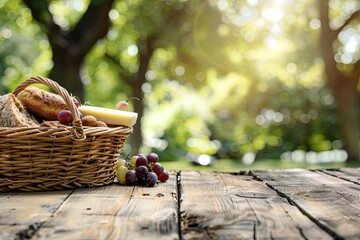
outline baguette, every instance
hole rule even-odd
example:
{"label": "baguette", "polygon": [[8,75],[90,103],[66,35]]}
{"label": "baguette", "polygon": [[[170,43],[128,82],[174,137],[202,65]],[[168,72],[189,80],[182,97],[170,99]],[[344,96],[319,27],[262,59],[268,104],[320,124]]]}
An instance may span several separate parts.
{"label": "baguette", "polygon": [[28,87],[23,90],[19,92],[17,96],[22,103],[27,109],[30,113],[42,119],[42,120],[53,121],[57,120],[57,113],[60,111],[68,108],[65,102],[61,96],[57,94],[51,93],[36,87]]}

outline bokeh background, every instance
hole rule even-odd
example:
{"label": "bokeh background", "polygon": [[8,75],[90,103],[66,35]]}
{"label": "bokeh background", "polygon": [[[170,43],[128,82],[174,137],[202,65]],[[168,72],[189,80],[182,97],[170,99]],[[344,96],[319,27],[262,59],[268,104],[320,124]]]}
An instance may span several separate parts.
{"label": "bokeh background", "polygon": [[130,111],[139,112],[139,119],[123,151],[123,157],[141,152],[145,153],[156,152],[168,167],[174,169],[185,169],[190,168],[228,170],[260,168],[359,166],[360,52],[360,2],[356,0],[174,0],[83,0],[0,0],[0,94],[11,92],[16,86],[29,77],[37,75],[47,76],[56,81],[84,103],[105,107],[114,108],[118,101],[136,97],[141,100],[130,100]]}

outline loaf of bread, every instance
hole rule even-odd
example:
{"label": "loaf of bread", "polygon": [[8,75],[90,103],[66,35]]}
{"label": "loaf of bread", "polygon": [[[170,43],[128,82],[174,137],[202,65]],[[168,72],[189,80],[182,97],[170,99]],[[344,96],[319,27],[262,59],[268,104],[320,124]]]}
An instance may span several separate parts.
{"label": "loaf of bread", "polygon": [[0,127],[24,127],[22,126],[30,127],[38,127],[39,125],[38,121],[30,114],[29,113],[23,105],[15,95],[11,93],[1,96],[0,97]]}
{"label": "loaf of bread", "polygon": [[57,120],[57,113],[60,111],[68,108],[65,102],[61,96],[57,94],[51,93],[36,87],[28,87],[18,93],[17,97],[30,113],[44,120],[53,121]]}

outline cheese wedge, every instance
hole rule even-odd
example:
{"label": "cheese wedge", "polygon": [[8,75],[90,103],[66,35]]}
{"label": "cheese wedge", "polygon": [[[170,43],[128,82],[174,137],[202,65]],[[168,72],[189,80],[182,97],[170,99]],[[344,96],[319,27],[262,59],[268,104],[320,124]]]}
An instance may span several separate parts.
{"label": "cheese wedge", "polygon": [[79,106],[78,109],[84,116],[88,115],[92,115],[93,116],[98,120],[105,122],[106,124],[119,125],[132,126],[136,123],[138,115],[137,113],[113,109],[99,107],[89,106]]}

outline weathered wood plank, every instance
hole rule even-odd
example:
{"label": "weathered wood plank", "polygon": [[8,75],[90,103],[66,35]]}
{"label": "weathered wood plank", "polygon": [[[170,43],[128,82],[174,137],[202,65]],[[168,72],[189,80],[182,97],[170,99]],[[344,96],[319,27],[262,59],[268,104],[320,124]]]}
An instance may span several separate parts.
{"label": "weathered wood plank", "polygon": [[23,238],[25,239],[33,234],[36,229],[49,219],[52,215],[59,207],[67,197],[71,194],[72,190],[66,190],[62,191],[42,192],[0,192],[0,239],[14,239]]}
{"label": "weathered wood plank", "polygon": [[[327,232],[339,239],[360,239],[360,198],[359,169],[346,169],[333,170],[317,170],[311,171],[298,169],[269,171],[252,171],[253,176],[226,173],[181,171],[181,223],[178,222],[178,199],[175,173],[172,173],[170,180],[153,188],[120,186],[116,183],[107,187],[70,190],[26,193],[20,192],[0,192],[0,239],[152,239],[229,239],[333,239]],[[179,223],[183,229],[179,237]]]}
{"label": "weathered wood plank", "polygon": [[252,172],[258,178],[266,181],[268,185],[275,189],[280,194],[285,196],[297,206],[320,226],[328,231],[334,236],[340,239],[360,239],[360,230],[359,226],[360,218],[360,186],[351,182],[347,181],[331,176],[320,171],[312,171],[301,169],[292,169],[290,170],[256,171]]}
{"label": "weathered wood plank", "polygon": [[340,168],[342,169],[338,169],[320,170],[330,175],[335,176],[342,179],[347,180],[354,183],[360,184],[360,168]]}
{"label": "weathered wood plank", "polygon": [[50,220],[43,224],[33,239],[139,239],[143,237],[150,239],[179,239],[177,218],[176,183],[174,173],[168,182],[159,184],[155,187],[151,188],[143,187],[121,186],[116,183],[112,185],[104,187],[88,189],[77,189],[62,205],[54,214]]}
{"label": "weathered wood plank", "polygon": [[256,180],[252,176],[238,175],[223,173],[184,171],[181,174],[181,217],[182,235],[183,239],[332,239],[326,232],[322,230],[294,206],[289,203],[287,199],[280,196],[274,191],[266,186],[263,182]]}

